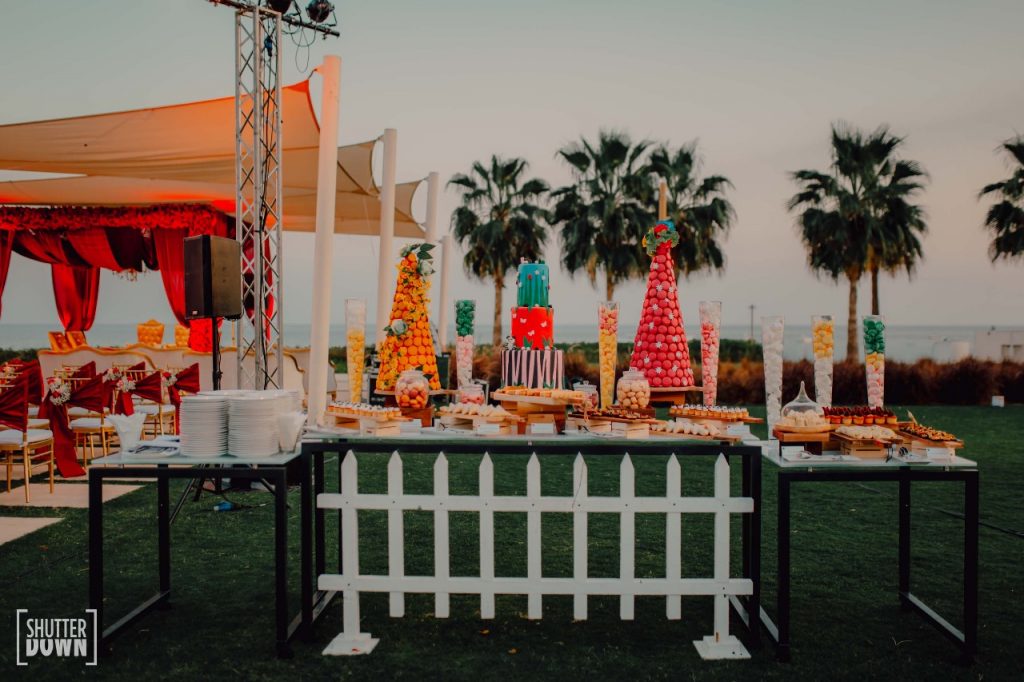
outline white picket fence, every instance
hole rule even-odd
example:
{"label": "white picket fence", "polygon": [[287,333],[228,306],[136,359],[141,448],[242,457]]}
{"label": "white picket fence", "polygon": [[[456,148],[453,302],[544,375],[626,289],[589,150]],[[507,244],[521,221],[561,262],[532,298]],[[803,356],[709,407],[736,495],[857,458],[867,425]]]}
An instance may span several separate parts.
{"label": "white picket fence", "polygon": [[[730,514],[753,512],[752,498],[730,496],[730,471],[727,459],[720,454],[715,464],[713,497],[681,497],[681,466],[674,455],[667,461],[665,497],[636,497],[633,465],[628,454],[621,459],[619,497],[587,495],[587,465],[580,454],[573,464],[573,496],[541,496],[541,464],[534,453],[527,465],[527,495],[495,496],[492,458],[485,454],[479,467],[479,495],[450,495],[447,458],[442,452],[435,461],[433,495],[404,494],[402,459],[394,452],[388,463],[387,494],[364,494],[357,492],[358,470],[356,457],[349,451],[341,465],[341,492],[318,495],[319,508],[341,510],[342,573],[319,576],[318,588],[343,593],[343,630],[323,652],[329,655],[369,654],[378,641],[360,629],[359,592],[388,592],[392,618],[405,615],[405,593],[435,594],[435,617],[448,618],[450,594],[479,594],[481,618],[495,618],[495,594],[528,595],[528,619],[541,619],[543,595],[572,595],[575,620],[586,620],[589,595],[611,595],[620,597],[620,618],[633,620],[635,596],[665,596],[668,619],[681,619],[681,596],[705,595],[714,597],[714,634],[693,642],[704,659],[749,658],[744,645],[729,632],[729,596],[752,594],[751,580],[730,577]],[[519,511],[527,515],[527,577],[496,576],[494,565],[494,513]],[[683,514],[714,514],[714,575],[710,578],[683,578],[681,574],[681,518]],[[618,579],[588,577],[588,513],[617,513],[620,518],[620,570]],[[542,576],[541,513],[572,513],[573,517],[573,577],[556,578]],[[634,571],[635,545],[635,516],[638,512],[666,514],[666,565],[665,578],[636,578]],[[434,511],[434,576],[406,575],[404,560],[404,533],[403,514],[407,510]],[[449,512],[474,512],[479,514],[480,576],[474,577],[450,576]],[[388,575],[359,574],[358,510],[386,510],[388,514]]]}

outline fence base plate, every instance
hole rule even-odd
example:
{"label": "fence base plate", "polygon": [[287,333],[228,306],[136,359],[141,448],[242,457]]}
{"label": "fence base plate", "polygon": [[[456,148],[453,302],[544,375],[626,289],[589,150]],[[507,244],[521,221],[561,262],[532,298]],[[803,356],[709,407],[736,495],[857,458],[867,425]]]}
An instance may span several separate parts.
{"label": "fence base plate", "polygon": [[740,659],[750,659],[750,654],[737,637],[731,635],[717,640],[714,636],[707,636],[700,640],[694,640],[694,645],[702,659],[707,660]]}
{"label": "fence base plate", "polygon": [[347,636],[343,633],[336,636],[323,651],[322,655],[347,656],[368,654],[372,652],[380,640],[372,637],[367,633],[360,633],[354,636]]}

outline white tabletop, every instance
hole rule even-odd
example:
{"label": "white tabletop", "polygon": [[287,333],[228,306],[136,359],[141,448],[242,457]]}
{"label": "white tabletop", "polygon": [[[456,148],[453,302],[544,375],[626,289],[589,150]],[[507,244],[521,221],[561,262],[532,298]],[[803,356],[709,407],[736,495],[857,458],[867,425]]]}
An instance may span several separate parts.
{"label": "white tabletop", "polygon": [[156,456],[143,454],[119,453],[96,461],[97,465],[104,466],[108,465],[125,466],[141,465],[198,466],[222,466],[253,465],[276,466],[284,465],[301,455],[298,451],[263,457],[252,457],[229,455],[222,455],[215,457],[191,457],[178,454],[167,456]]}
{"label": "white tabletop", "polygon": [[911,461],[895,458],[889,460],[881,459],[862,459],[832,451],[827,451],[819,455],[804,453],[800,456],[801,447],[786,447],[787,457],[782,456],[777,445],[765,445],[761,453],[765,460],[783,469],[807,470],[826,469],[891,470],[905,468],[911,468],[925,470],[977,470],[978,466],[975,461],[959,456],[944,458],[934,458]]}

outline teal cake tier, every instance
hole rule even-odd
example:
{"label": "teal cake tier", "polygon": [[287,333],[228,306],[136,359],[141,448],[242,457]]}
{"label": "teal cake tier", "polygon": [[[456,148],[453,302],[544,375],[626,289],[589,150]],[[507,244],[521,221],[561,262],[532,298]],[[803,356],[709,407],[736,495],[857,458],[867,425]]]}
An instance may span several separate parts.
{"label": "teal cake tier", "polygon": [[517,303],[519,307],[549,306],[549,293],[550,281],[548,265],[542,263],[523,263],[519,265],[517,281],[518,290]]}

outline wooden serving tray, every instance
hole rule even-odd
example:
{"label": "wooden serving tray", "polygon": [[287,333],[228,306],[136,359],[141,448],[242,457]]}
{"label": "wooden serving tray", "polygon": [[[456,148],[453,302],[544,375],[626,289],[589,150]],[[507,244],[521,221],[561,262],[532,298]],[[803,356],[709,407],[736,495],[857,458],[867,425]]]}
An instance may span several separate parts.
{"label": "wooden serving tray", "polygon": [[491,394],[492,399],[504,402],[511,402],[558,407],[562,407],[583,402],[583,400],[573,400],[565,398],[559,398],[540,396],[534,396],[510,394],[501,391],[497,391]]}
{"label": "wooden serving tray", "polygon": [[960,449],[965,446],[964,442],[959,440],[945,441],[939,441],[927,439],[901,430],[897,433],[905,439],[914,443],[919,443],[927,447],[934,447]]}
{"label": "wooden serving tray", "polygon": [[740,442],[741,438],[737,436],[733,436],[722,434],[718,436],[706,436],[687,434],[671,433],[651,430],[649,434],[653,437],[669,437],[682,440],[692,440],[721,443],[727,443],[732,444]]}
{"label": "wooden serving tray", "polygon": [[732,424],[736,423],[757,424],[764,423],[765,419],[752,417],[718,418],[714,417],[697,417],[680,414],[674,412],[670,408],[669,416],[679,419],[686,419],[692,422],[703,424],[711,422],[718,424],[725,423]]}
{"label": "wooden serving tray", "polygon": [[828,433],[834,430],[837,426],[829,424],[821,426],[789,426],[776,424],[774,428],[778,431],[784,433],[810,434],[823,433]]}

